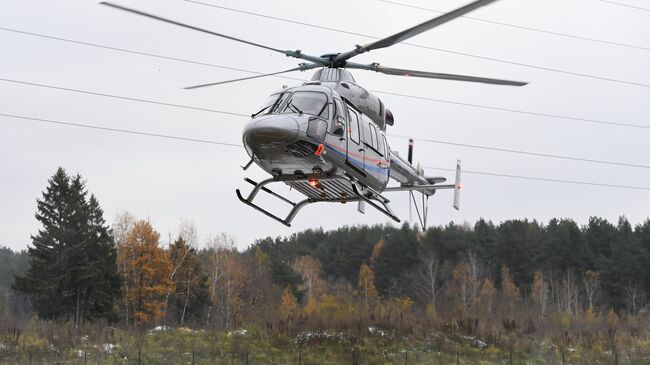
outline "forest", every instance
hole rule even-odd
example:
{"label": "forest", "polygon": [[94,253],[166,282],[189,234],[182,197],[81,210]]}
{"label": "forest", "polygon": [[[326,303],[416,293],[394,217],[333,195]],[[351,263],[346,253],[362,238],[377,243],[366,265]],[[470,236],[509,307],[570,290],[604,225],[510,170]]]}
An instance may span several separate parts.
{"label": "forest", "polygon": [[108,225],[96,198],[86,190],[82,176],[70,176],[61,167],[51,178],[37,205],[36,218],[42,226],[25,252],[0,248],[0,364],[36,354],[44,359],[86,356],[88,352],[100,363],[128,363],[136,358],[142,363],[176,363],[191,352],[193,361],[209,363],[230,357],[244,363],[372,363],[395,364],[410,363],[498,363],[515,358],[530,363],[619,363],[647,363],[650,358],[650,319],[647,300],[650,289],[650,219],[634,227],[624,216],[613,222],[593,216],[585,226],[570,219],[490,221],[435,226],[423,231],[412,225],[348,226],[329,231],[311,229],[286,237],[264,237],[253,242],[244,250],[237,250],[233,239],[224,232],[201,243],[192,221],[183,222],[176,233],[163,238],[151,223],[124,211]]}

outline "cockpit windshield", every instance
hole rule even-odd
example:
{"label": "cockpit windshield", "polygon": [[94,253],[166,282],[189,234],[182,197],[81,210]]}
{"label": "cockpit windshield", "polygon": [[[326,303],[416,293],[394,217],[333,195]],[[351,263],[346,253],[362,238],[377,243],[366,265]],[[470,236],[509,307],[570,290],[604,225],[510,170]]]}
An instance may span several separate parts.
{"label": "cockpit windshield", "polygon": [[307,91],[298,91],[293,93],[291,98],[282,111],[284,113],[291,113],[308,114],[327,119],[329,118],[329,109],[328,98],[326,94],[321,92]]}
{"label": "cockpit windshield", "polygon": [[287,92],[288,93],[274,94],[269,96],[265,102],[262,107],[258,112],[253,115],[255,116],[262,114],[269,114],[277,112],[279,108],[287,98],[291,94]]}

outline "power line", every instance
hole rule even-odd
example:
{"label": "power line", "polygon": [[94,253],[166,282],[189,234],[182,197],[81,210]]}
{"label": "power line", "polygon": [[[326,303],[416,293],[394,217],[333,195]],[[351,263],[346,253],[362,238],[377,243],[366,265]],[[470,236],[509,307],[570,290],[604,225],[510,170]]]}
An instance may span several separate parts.
{"label": "power line", "polygon": [[[558,183],[582,185],[595,186],[611,188],[615,188],[639,190],[650,190],[650,187],[630,186],[624,185],[608,184],[571,180],[566,180],[534,177],[517,175],[504,174],[488,172],[466,170],[462,170],[462,174],[472,174],[489,176],[505,178],[518,179],[538,181]],[[423,168],[446,171],[457,171],[454,169],[426,166]]]}
{"label": "power line", "polygon": [[[645,87],[650,87],[650,84],[634,82],[599,76],[541,66],[506,60],[469,53],[465,52],[455,51],[406,42],[402,42],[399,44],[425,49],[479,59],[502,63],[540,70],[593,79],[623,84]],[[340,33],[364,37],[374,39],[381,39],[380,37],[349,31],[292,20],[278,17],[270,16],[264,14],[216,5],[193,0],[183,0],[187,2],[216,8],[224,10],[283,22]]]}
{"label": "power line", "polygon": [[105,127],[94,125],[84,124],[72,122],[57,121],[49,119],[37,118],[11,114],[0,113],[0,116],[19,119],[29,120],[44,123],[91,129],[97,130],[114,132],[137,135],[170,139],[201,143],[226,146],[231,147],[243,147],[243,145],[216,141],[191,138],[169,135],[138,131]]}
{"label": "power line", "polygon": [[607,3],[616,5],[624,7],[632,8],[634,9],[646,11],[650,11],[650,9],[641,7],[633,6],[634,5],[625,4],[617,2],[606,0],[599,0],[606,3]]}
{"label": "power line", "polygon": [[0,78],[0,81],[12,83],[32,86],[52,89],[70,92],[86,94],[106,97],[126,100],[147,103],[185,109],[193,110],[216,113],[235,116],[250,117],[250,115],[213,109],[198,107],[162,102],[153,100],[129,97],[112,94],[91,91],[68,88],[57,86],[16,80]]}
{"label": "power line", "polygon": [[[231,112],[220,110],[169,103],[146,99],[136,98],[85,90],[75,89],[51,85],[8,79],[0,78],[0,81],[37,87],[40,87],[70,92],[100,96],[131,101],[147,103],[171,107],[202,111],[249,118],[250,116],[246,114]],[[570,156],[548,154],[526,151],[476,145],[437,140],[422,138],[414,138],[414,139],[425,142],[458,146],[463,147],[503,152],[551,158],[570,160],[593,163],[630,167],[643,168],[650,168],[650,165],[645,165],[581,158]],[[391,134],[390,137],[403,138],[412,138],[404,136]]]}
{"label": "power line", "polygon": [[[0,116],[17,119],[29,120],[41,123],[83,128],[104,131],[137,135],[143,136],[170,139],[190,142],[232,147],[243,147],[243,145],[218,141],[183,137],[123,129],[112,128],[73,122],[69,122],[11,114],[0,113]],[[502,174],[489,172],[484,172],[464,170],[463,173],[483,175],[499,177],[540,181],[570,184],[574,184],[596,186],[612,188],[644,190],[650,190],[650,187],[627,186],[623,185],[608,184],[569,180],[530,177],[526,176]],[[447,171],[456,171],[453,169],[434,167],[426,167],[424,168]]]}
{"label": "power line", "polygon": [[[10,32],[36,37],[42,38],[80,45],[93,47],[134,54],[174,61],[197,65],[244,72],[256,74],[264,74],[264,72],[260,72],[247,70],[204,62],[197,61],[174,57],[134,50],[132,50],[116,47],[95,43],[86,42],[43,34],[24,31],[10,28],[0,27],[0,30]],[[305,81],[302,79],[284,76],[273,76],[275,77],[300,81]]]}
{"label": "power line", "polygon": [[397,135],[389,135],[392,137],[407,139],[413,139],[417,141],[439,144],[457,146],[467,148],[496,151],[501,152],[517,154],[549,158],[560,159],[592,163],[639,168],[650,169],[650,165],[645,165],[608,161],[583,158],[562,155],[550,154],[502,148],[477,145],[437,140],[422,138],[414,138]]}
{"label": "power line", "polygon": [[[492,24],[535,32],[574,39],[610,45],[630,48],[650,51],[650,48],[642,46],[628,44],[617,42],[609,41],[587,37],[552,31],[541,29],[507,23],[469,16],[462,16],[462,18],[470,19],[476,21]],[[444,14],[445,12],[428,8],[387,0],[377,0],[377,1],[389,4],[420,10],[422,10],[435,13]]]}
{"label": "power line", "polygon": [[650,126],[638,124],[627,123],[607,121],[585,118],[574,117],[555,114],[544,113],[527,111],[518,109],[514,109],[490,106],[470,103],[459,102],[411,95],[375,90],[370,90],[376,93],[415,99],[431,101],[435,102],[466,106],[470,107],[522,114],[554,118],[561,119],[578,121],[587,123],[591,123],[634,128],[650,129]]}
{"label": "power line", "polygon": [[[639,124],[615,122],[584,118],[545,113],[534,112],[522,110],[490,106],[461,102],[423,97],[378,90],[371,90],[373,92],[402,97],[465,106],[506,112],[540,116],[591,123],[603,124],[626,127],[643,128],[650,128],[650,126],[641,125]],[[79,41],[65,38],[55,37],[47,35],[0,27],[0,30],[2,30],[32,36],[76,44],[105,49],[169,60],[230,70],[260,75],[265,73],[261,72],[213,64],[155,54],[144,52],[108,46],[100,44]],[[275,77],[299,81],[305,81],[304,79],[282,76],[272,76]]]}

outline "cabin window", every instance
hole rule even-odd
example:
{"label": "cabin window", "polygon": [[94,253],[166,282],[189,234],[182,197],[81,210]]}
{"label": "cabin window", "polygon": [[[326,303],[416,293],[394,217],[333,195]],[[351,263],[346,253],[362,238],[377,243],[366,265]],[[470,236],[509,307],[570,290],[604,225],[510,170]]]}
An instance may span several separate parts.
{"label": "cabin window", "polygon": [[377,133],[376,127],[371,123],[369,123],[371,139],[371,144],[373,149],[377,150],[379,152],[378,146]]}
{"label": "cabin window", "polygon": [[385,138],[382,133],[377,133],[377,139],[378,143],[377,150],[378,151],[380,155],[386,155],[385,148]]}
{"label": "cabin window", "polygon": [[307,114],[326,119],[329,119],[329,107],[328,98],[326,94],[320,92],[306,91],[297,91],[299,92],[294,92],[291,98],[284,108],[283,113],[292,113]]}
{"label": "cabin window", "polygon": [[335,107],[335,115],[334,121],[331,126],[331,133],[334,134],[339,135],[343,138],[345,127],[345,120],[347,119],[345,115],[345,110],[342,105],[341,101],[337,99],[334,99]]}
{"label": "cabin window", "polygon": [[360,130],[359,119],[358,115],[353,109],[349,108],[348,107],[349,117],[349,131],[348,129],[349,136],[351,140],[358,144],[360,143]]}
{"label": "cabin window", "polygon": [[385,155],[388,160],[389,158],[389,152],[390,152],[388,143],[385,136],[383,134],[382,136],[382,140],[384,144],[384,150],[383,148],[384,153],[384,157]]}

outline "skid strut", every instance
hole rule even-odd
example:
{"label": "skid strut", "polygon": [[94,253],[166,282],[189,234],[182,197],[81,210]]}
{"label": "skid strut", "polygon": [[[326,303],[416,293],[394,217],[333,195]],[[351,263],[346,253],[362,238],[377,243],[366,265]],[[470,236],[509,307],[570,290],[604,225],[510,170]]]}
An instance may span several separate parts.
{"label": "skid strut", "polygon": [[[245,199],[240,190],[236,188],[236,194],[241,202],[261,212],[271,218],[289,227],[292,221],[300,210],[307,205],[320,202],[344,203],[348,202],[363,201],[367,203],[397,222],[400,222],[399,218],[394,214],[388,205],[389,200],[370,189],[362,187],[356,182],[348,178],[339,176],[304,176],[287,175],[279,177],[269,178],[258,183],[248,178],[243,179],[255,187],[253,189]],[[286,183],[301,182],[307,182],[312,179],[316,179],[320,181],[337,180],[346,184],[350,184],[353,195],[336,197],[326,195],[320,198],[309,197],[298,202],[295,202],[271,190],[266,186],[272,183],[282,182]],[[260,191],[267,193],[290,205],[291,209],[284,219],[270,212],[254,203],[254,201]]]}

